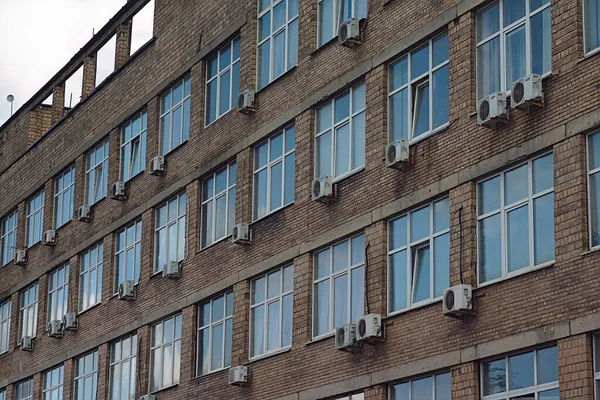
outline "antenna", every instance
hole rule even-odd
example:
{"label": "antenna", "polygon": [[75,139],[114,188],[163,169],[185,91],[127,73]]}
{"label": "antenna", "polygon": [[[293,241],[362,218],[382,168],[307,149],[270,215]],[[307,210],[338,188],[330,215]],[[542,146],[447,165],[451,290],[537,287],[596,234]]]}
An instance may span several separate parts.
{"label": "antenna", "polygon": [[12,94],[9,94],[6,99],[10,104],[10,108],[11,110],[10,113],[11,118],[13,114],[14,97]]}

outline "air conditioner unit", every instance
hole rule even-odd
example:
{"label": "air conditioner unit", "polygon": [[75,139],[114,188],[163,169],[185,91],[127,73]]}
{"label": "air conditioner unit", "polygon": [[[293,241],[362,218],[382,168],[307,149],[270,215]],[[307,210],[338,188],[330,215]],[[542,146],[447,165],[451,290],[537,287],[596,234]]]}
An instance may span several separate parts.
{"label": "air conditioner unit", "polygon": [[535,108],[540,108],[544,106],[544,98],[542,81],[542,77],[537,74],[531,74],[513,83],[511,87],[511,107],[514,108],[528,111]]}
{"label": "air conditioner unit", "polygon": [[247,89],[239,93],[237,99],[237,109],[239,112],[248,113],[256,111],[255,98],[255,93],[252,89]]}
{"label": "air conditioner unit", "polygon": [[127,199],[126,188],[125,182],[121,181],[116,181],[118,182],[113,183],[111,191],[111,198],[119,201],[123,201]]}
{"label": "air conditioner unit", "polygon": [[63,320],[63,329],[66,330],[71,331],[75,331],[78,329],[78,325],[77,314],[74,312],[69,312],[64,315]]}
{"label": "air conditioner unit", "polygon": [[34,345],[34,338],[30,336],[24,336],[21,341],[21,349],[24,351],[33,351]]}
{"label": "air conditioner unit", "polygon": [[326,203],[333,198],[333,179],[329,176],[322,176],[312,181],[312,200],[315,201],[325,202]]}
{"label": "air conditioner unit", "polygon": [[84,222],[90,222],[91,220],[91,207],[88,205],[84,205],[80,207],[79,208],[77,212],[77,217],[79,221]]}
{"label": "air conditioner unit", "polygon": [[250,229],[248,223],[241,223],[233,226],[232,237],[232,243],[241,244],[246,244],[250,243]]}
{"label": "air conditioner unit", "polygon": [[57,235],[55,230],[49,230],[45,232],[44,231],[43,240],[43,244],[47,246],[52,246],[56,245],[57,241]]}
{"label": "air conditioner unit", "polygon": [[180,276],[180,269],[179,262],[177,261],[169,261],[163,265],[163,272],[162,270],[163,277],[172,278],[179,278]]}
{"label": "air conditioner unit", "polygon": [[236,366],[229,369],[229,374],[228,381],[230,385],[234,385],[239,386],[245,385],[249,383],[250,374],[250,370],[248,366]]}
{"label": "air conditioner unit", "polygon": [[157,396],[152,394],[147,394],[140,397],[140,400],[157,400]]}
{"label": "air conditioner unit", "polygon": [[119,284],[118,293],[118,298],[121,300],[134,300],[135,298],[135,284],[133,280],[125,280],[125,281]]}
{"label": "air conditioner unit", "polygon": [[467,315],[473,315],[472,290],[471,285],[461,284],[447,289],[443,290],[443,314],[452,317],[461,318]]}
{"label": "air conditioner unit", "polygon": [[478,124],[489,128],[494,128],[497,126],[506,124],[509,117],[509,112],[506,95],[504,92],[497,92],[486,97],[479,101],[477,108],[477,120]]}
{"label": "air conditioner unit", "polygon": [[383,337],[383,326],[382,319],[380,314],[368,314],[358,319],[356,326],[356,340],[361,341],[369,342],[382,341]]}
{"label": "air conditioner unit", "polygon": [[49,337],[62,337],[63,333],[62,328],[62,321],[60,320],[53,320],[47,323],[47,333]]}
{"label": "air conditioner unit", "polygon": [[164,156],[156,156],[151,160],[149,173],[152,175],[160,175],[165,173],[165,161]]}
{"label": "air conditioner unit", "polygon": [[338,350],[349,351],[351,352],[357,349],[356,332],[356,324],[346,324],[346,325],[336,328],[335,333],[335,348]]}
{"label": "air conditioner unit", "polygon": [[408,140],[404,139],[399,139],[386,146],[385,157],[386,155],[386,167],[391,168],[397,168],[401,169],[410,162],[410,154]]}
{"label": "air conditioner unit", "polygon": [[350,18],[338,26],[338,43],[345,46],[349,47],[353,47],[360,44],[360,23],[359,19],[354,18]]}
{"label": "air conditioner unit", "polygon": [[15,255],[14,264],[20,266],[25,266],[27,262],[26,254],[26,250],[22,249],[17,249]]}

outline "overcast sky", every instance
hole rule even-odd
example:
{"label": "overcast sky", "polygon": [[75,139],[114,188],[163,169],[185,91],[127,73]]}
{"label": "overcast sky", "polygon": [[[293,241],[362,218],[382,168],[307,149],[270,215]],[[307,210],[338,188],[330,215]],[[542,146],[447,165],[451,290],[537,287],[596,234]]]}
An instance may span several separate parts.
{"label": "overcast sky", "polygon": [[[10,117],[10,105],[6,100],[7,95],[11,94],[15,96],[14,106],[15,110],[20,107],[40,89],[58,70],[62,68],[85,43],[92,38],[93,28],[97,33],[119,9],[125,4],[127,0],[0,0],[0,125]],[[132,52],[152,36],[152,23],[153,3],[142,11],[134,20],[134,37],[132,47]],[[114,65],[114,39],[98,53],[98,82],[110,74]],[[67,81],[66,107],[78,103],[81,92],[81,70]]]}

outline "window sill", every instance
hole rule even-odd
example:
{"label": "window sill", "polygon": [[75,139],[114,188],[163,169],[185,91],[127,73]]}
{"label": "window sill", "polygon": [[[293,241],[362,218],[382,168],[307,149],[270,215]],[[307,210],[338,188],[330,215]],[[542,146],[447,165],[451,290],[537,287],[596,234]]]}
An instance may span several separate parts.
{"label": "window sill", "polygon": [[442,297],[437,297],[437,298],[425,300],[410,306],[404,309],[399,310],[391,312],[390,312],[383,318],[384,320],[388,318],[389,318],[422,308],[428,306],[433,305],[431,304],[441,303],[443,299]]}
{"label": "window sill", "polygon": [[206,246],[201,248],[200,250],[196,251],[196,255],[197,254],[204,251],[209,249],[226,240],[231,238],[232,235],[230,234],[226,236],[215,241],[209,245]]}
{"label": "window sill", "polygon": [[576,61],[576,65],[578,65],[583,62],[589,59],[598,54],[600,54],[600,47],[599,47],[595,49],[590,51],[590,52],[584,54],[584,56],[580,59]]}
{"label": "window sill", "polygon": [[251,226],[274,215],[287,208],[291,206],[295,203],[295,200],[287,204],[264,215],[252,221]]}
{"label": "window sill", "polygon": [[53,229],[57,232],[61,229],[66,226],[74,220],[72,219],[71,219],[67,221],[60,226]]}
{"label": "window sill", "polygon": [[537,266],[524,268],[506,275],[502,277],[498,278],[482,283],[478,283],[477,289],[492,285],[501,282],[532,272],[548,268],[555,265],[555,260],[553,260],[548,262],[541,264]]}
{"label": "window sill", "polygon": [[41,243],[43,242],[40,240],[30,245],[27,245],[25,249],[27,250],[25,251],[30,251],[28,250],[32,249]]}
{"label": "window sill", "polygon": [[225,367],[211,371],[201,375],[197,375],[190,379],[191,383],[192,382],[200,380],[205,377],[216,374],[221,372],[226,371],[231,368],[230,365],[229,367]]}
{"label": "window sill", "polygon": [[335,331],[333,331],[331,332],[317,337],[311,338],[313,339],[309,341],[304,344],[306,346],[307,346],[335,337]]}
{"label": "window sill", "polygon": [[420,135],[420,136],[415,139],[414,139],[409,142],[409,146],[412,146],[430,137],[442,132],[446,130],[450,127],[450,123],[448,122],[430,131]]}
{"label": "window sill", "polygon": [[247,364],[249,364],[263,360],[268,358],[286,353],[291,351],[292,346],[288,346],[288,347],[283,348],[272,352],[263,354],[259,356],[254,357],[249,360]]}
{"label": "window sill", "polygon": [[119,179],[122,179],[124,183],[128,183],[135,179],[137,177],[143,175],[144,171],[145,173],[145,168],[141,170],[134,175],[130,177],[128,178],[130,179],[125,180],[121,178]]}
{"label": "window sill", "polygon": [[179,386],[179,383],[175,384],[173,384],[157,390],[155,391],[150,392],[147,394],[153,394],[155,395],[162,392]]}
{"label": "window sill", "polygon": [[[99,204],[108,197],[106,195],[104,196],[98,200],[93,203],[90,204],[86,204],[91,208]],[[86,205],[85,202],[84,205]]]}
{"label": "window sill", "polygon": [[205,123],[204,127],[205,129],[210,127],[223,118],[227,115],[234,111],[235,107],[233,107],[221,115],[211,122],[207,124]]}
{"label": "window sill", "polygon": [[189,140],[189,138],[184,140],[181,143],[175,147],[171,148],[170,150],[163,154],[159,154],[162,155],[163,157],[167,157],[170,154],[174,152],[184,146]]}
{"label": "window sill", "polygon": [[580,254],[580,256],[585,256],[596,253],[600,252],[600,246],[595,246],[597,247],[593,247],[589,250],[585,251]]}
{"label": "window sill", "polygon": [[[333,179],[332,184],[336,184],[344,180],[361,172],[365,169],[364,165],[344,174],[339,176],[338,177]],[[315,178],[316,179],[319,177]]]}
{"label": "window sill", "polygon": [[272,85],[276,82],[289,74],[297,69],[297,65],[295,65],[277,77],[261,88],[256,87],[256,89],[255,93],[257,94]]}
{"label": "window sill", "polygon": [[[99,302],[95,304],[82,311],[78,311],[77,315],[78,317],[87,312],[101,305],[103,303]],[[115,296],[114,294],[111,298]]]}
{"label": "window sill", "polygon": [[319,53],[324,49],[326,48],[333,47],[331,44],[335,42],[337,42],[337,35],[335,35],[335,36],[325,42],[320,45],[318,45],[316,49],[313,50],[310,54],[311,57]]}

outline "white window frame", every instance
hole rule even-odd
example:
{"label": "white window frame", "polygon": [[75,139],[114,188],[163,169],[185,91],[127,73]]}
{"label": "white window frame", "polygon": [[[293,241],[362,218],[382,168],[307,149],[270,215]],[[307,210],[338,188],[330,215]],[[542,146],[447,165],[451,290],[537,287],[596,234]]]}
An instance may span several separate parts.
{"label": "white window frame", "polygon": [[[103,260],[104,243],[102,241],[93,245],[80,255],[79,289],[79,297],[78,306],[79,314],[101,303],[102,301],[102,282]],[[91,275],[94,271],[96,274],[96,286],[93,291],[95,295],[95,299],[94,303],[91,303],[92,292],[91,283]],[[84,282],[86,282],[88,288],[90,288],[88,299],[83,291],[85,286]],[[95,253],[95,259],[91,258]]]}
{"label": "white window frame", "polygon": [[[593,246],[593,228],[592,223],[593,219],[592,212],[593,214],[593,209],[591,205],[591,202],[593,194],[591,190],[591,180],[590,178],[600,172],[600,167],[591,170],[590,159],[590,151],[594,150],[590,146],[590,138],[596,135],[600,136],[600,131],[596,131],[591,133],[586,136],[586,159],[587,181],[587,187],[588,223],[588,234],[589,246],[590,250],[600,249],[600,244]],[[600,222],[600,214],[596,217]],[[600,202],[600,199],[595,200]],[[600,157],[600,154],[597,155]]]}
{"label": "white window frame", "polygon": [[[409,108],[407,115],[408,131],[407,129],[409,143],[416,143],[448,127],[449,121],[437,127],[434,127],[434,73],[443,68],[449,65],[449,57],[443,62],[434,66],[433,45],[436,40],[444,36],[449,36],[448,32],[444,32],[433,37],[413,50],[391,62],[388,67],[388,76],[392,77],[390,72],[393,66],[406,60],[407,64],[407,82],[395,89],[391,90],[391,82],[388,82],[388,143],[393,142],[391,126],[391,122],[394,117],[391,101],[392,97],[403,90],[407,90],[407,104]],[[429,125],[430,129],[414,138],[415,124],[415,115],[417,111],[416,100],[413,103],[413,87],[415,87],[415,92],[427,82],[429,89]],[[426,46],[428,47],[429,67],[427,72],[413,78],[412,75],[412,55]],[[448,96],[448,111],[450,100]]]}
{"label": "white window frame", "polygon": [[[138,338],[136,332],[118,339],[110,344],[109,388],[109,400],[135,400],[137,389],[137,358]],[[123,369],[126,365],[128,369],[127,385],[130,389],[127,397],[121,397],[123,378]],[[129,356],[123,356],[124,352],[123,350],[128,343],[129,345]],[[113,393],[113,387],[116,382],[119,390]],[[133,393],[130,392],[133,387]],[[114,372],[118,369],[118,373]],[[117,352],[117,345],[119,348]]]}
{"label": "white window frame", "polygon": [[[29,378],[15,384],[14,393],[14,400],[33,400],[34,394],[34,385],[33,378]],[[28,390],[26,395],[22,394],[26,386]]]}
{"label": "white window frame", "polygon": [[[105,139],[86,154],[86,168],[85,191],[85,204],[90,205],[91,206],[107,196],[109,151],[109,140]],[[100,153],[102,149],[103,158],[98,160],[97,157]],[[92,194],[90,197],[90,190]]]}
{"label": "white window frame", "polygon": [[[227,339],[227,332],[226,325],[229,321],[232,325],[232,337],[233,335],[233,309],[234,305],[233,290],[228,291],[198,305],[198,324],[197,347],[197,356],[196,375],[201,376],[206,375],[229,368],[231,365],[231,360],[227,360],[225,356]],[[223,332],[221,354],[221,363],[222,367],[213,368],[211,363],[206,373],[203,373],[203,360],[200,352],[203,348],[200,342],[202,331],[208,331],[209,336],[208,351],[208,358],[212,363],[212,348],[214,329],[219,326],[223,326]],[[212,316],[213,305],[219,298],[223,298],[223,318],[213,321]],[[210,324],[203,325],[202,317],[202,308],[207,305],[210,312],[208,319]],[[231,303],[232,313],[229,315],[227,311],[229,300]]]}
{"label": "white window frame", "polygon": [[[191,101],[189,100],[191,97],[191,74],[187,74],[187,75],[173,84],[166,92],[161,95],[160,102],[160,123],[159,127],[160,131],[160,140],[159,153],[164,156],[182,145],[189,140],[190,131],[185,132],[185,123],[186,118],[185,114],[186,110],[185,103],[188,102],[187,112],[191,115]],[[175,111],[180,108],[182,108],[181,117],[181,132],[178,133],[180,136],[178,145],[174,146],[173,143],[173,139],[175,132],[173,132],[173,116]],[[181,84],[182,97],[181,101],[172,105],[174,88]],[[164,132],[162,120],[169,114],[169,132]],[[171,103],[169,107],[163,107],[163,101],[168,96]],[[164,151],[164,144],[168,134],[169,145],[166,151]],[[186,87],[188,84],[190,89],[188,94],[186,94]]]}
{"label": "white window frame", "polygon": [[[525,16],[513,22],[509,26],[504,26],[504,0],[497,0],[477,12],[476,19],[478,14],[498,4],[499,10],[499,31],[479,41],[475,37],[476,43],[476,68],[478,65],[477,56],[479,47],[500,36],[499,42],[500,56],[500,92],[505,92],[510,95],[510,89],[505,90],[503,89],[514,82],[507,82],[506,59],[506,36],[520,28],[521,26],[525,25],[526,45],[526,75],[531,74],[532,65],[531,50],[531,18],[540,13],[551,6],[551,1],[535,10],[530,11],[530,0],[526,0]],[[479,86],[480,84],[476,76],[476,96],[478,101],[492,93],[484,94],[480,99],[479,94]],[[544,78],[552,74],[552,65],[549,71],[543,74]]]}
{"label": "white window frame", "polygon": [[[75,165],[72,165],[59,174],[54,179],[54,229],[58,229],[65,225],[73,219],[74,211],[74,205],[75,183],[76,179],[75,172]],[[64,206],[65,201],[68,201],[69,208],[67,210],[71,213],[68,216],[62,215],[65,207]],[[64,184],[64,179],[66,175],[70,175],[70,182],[66,187]],[[61,189],[59,186],[60,179],[63,179],[63,185]]]}
{"label": "white window frame", "polygon": [[[393,388],[398,385],[407,384],[409,385],[409,392],[411,397],[413,396],[413,392],[412,388],[413,382],[415,382],[423,379],[432,378],[432,397],[429,399],[425,398],[425,399],[420,398],[415,400],[437,400],[437,382],[436,378],[447,374],[451,384],[451,370],[446,372],[439,372],[435,374],[431,375],[424,376],[419,378],[406,380],[392,383],[388,385],[388,400],[394,400],[393,393]],[[451,398],[451,389],[450,392],[448,398]]]}
{"label": "white window frame", "polygon": [[[29,248],[41,241],[43,234],[44,210],[45,191],[42,189],[28,199],[27,204],[26,226],[27,246]],[[34,206],[39,199],[38,207]],[[36,222],[38,222],[38,226],[36,226]],[[39,217],[38,221],[35,220]]]}
{"label": "white window frame", "polygon": [[[211,125],[234,108],[236,104],[238,93],[234,93],[234,67],[236,64],[240,65],[241,45],[241,41],[240,36],[237,36],[226,45],[222,47],[206,61],[206,76],[205,123],[205,127]],[[230,71],[229,93],[230,97],[230,103],[227,110],[220,110],[221,88],[221,83],[223,75]],[[217,86],[215,107],[216,107],[214,120],[210,121],[209,110],[210,99],[209,96],[209,85],[216,80],[217,82]],[[221,71],[221,52],[229,48],[231,54],[230,62]],[[213,59],[217,59],[217,69],[216,74],[212,77],[209,76],[209,69],[208,67]],[[237,58],[234,58],[235,54],[236,41],[240,50]],[[238,76],[238,83],[240,80],[240,76]]]}
{"label": "white window frame", "polygon": [[11,319],[12,305],[12,301],[10,298],[0,303],[0,355],[8,352],[10,348],[10,335]]}
{"label": "white window frame", "polygon": [[[185,192],[181,192],[160,205],[155,209],[155,240],[154,263],[154,273],[158,273],[164,270],[164,265],[159,265],[159,257],[161,245],[161,241],[160,236],[161,232],[165,232],[164,239],[164,250],[166,250],[166,255],[165,263],[171,261],[182,262],[185,257],[186,231],[187,197]],[[176,256],[176,260],[169,260],[169,253],[171,248],[175,249]],[[174,245],[169,231],[173,226],[176,232],[175,239]],[[174,204],[175,210],[175,218],[171,219],[169,208]],[[164,223],[159,226],[161,210],[164,210]],[[183,210],[181,210],[182,204],[183,200]]]}
{"label": "white window frame", "polygon": [[[147,111],[144,110],[136,114],[121,126],[120,135],[120,178],[126,183],[146,170],[146,147],[147,125]],[[140,131],[133,133],[133,122],[138,119],[140,120]],[[130,167],[125,171],[126,150],[129,145],[129,159],[127,165]],[[125,129],[129,128],[130,138],[125,142]],[[137,158],[137,162],[133,163],[136,159],[134,150],[137,148],[138,153]],[[138,170],[134,171],[137,166]]]}
{"label": "white window frame", "polygon": [[[335,311],[334,307],[335,301],[335,291],[334,286],[335,282],[335,278],[345,275],[347,276],[347,320],[349,324],[357,322],[351,320],[352,306],[352,271],[358,268],[365,267],[365,260],[356,264],[352,264],[352,239],[362,236],[364,241],[364,232],[336,242],[331,245],[321,249],[313,254],[313,262],[312,285],[313,294],[312,299],[312,336],[314,340],[330,336],[335,333]],[[315,318],[317,303],[317,297],[314,295],[317,284],[329,280],[329,319],[328,323],[330,329],[326,332],[319,335],[316,334]],[[334,265],[333,257],[334,253],[334,247],[344,242],[348,242],[348,257],[349,265],[343,269],[337,271],[333,271]],[[317,279],[315,277],[315,269],[317,254],[325,251],[330,251],[329,260],[330,269],[327,275]],[[364,281],[363,279],[363,289],[362,296],[365,296]],[[364,315],[365,311],[364,308],[362,314]]]}
{"label": "white window frame", "polygon": [[[115,233],[115,284],[113,290],[116,295],[118,292],[119,284],[123,282],[119,280],[119,270],[124,267],[124,280],[133,280],[137,286],[139,282],[141,266],[142,224],[142,219],[140,218],[129,224]],[[133,265],[129,265],[127,261],[127,251],[133,251]],[[127,233],[130,229],[133,229],[134,235],[132,243],[128,242]],[[120,254],[123,254],[123,266],[119,262],[119,258]],[[121,243],[119,238],[122,233],[125,243]]]}
{"label": "white window frame", "polygon": [[[295,125],[291,124],[254,147],[254,160],[255,158],[253,177],[253,220],[256,221],[269,215],[274,213],[295,201],[295,193],[291,202],[285,203],[286,166],[285,162],[290,156],[295,155]],[[281,206],[271,209],[272,175],[272,168],[281,163],[282,167],[281,192]],[[268,211],[263,215],[258,214],[259,211],[257,203],[257,189],[258,191],[257,178],[258,174],[266,169],[267,173],[266,210]],[[271,161],[271,142],[278,136],[282,136],[282,155]],[[260,167],[256,167],[258,158],[258,149],[262,146],[266,146],[267,150],[267,163]],[[286,151],[287,133],[294,130],[294,147],[290,150]],[[294,172],[294,191],[295,192],[295,170]]]}
{"label": "white window frame", "polygon": [[[98,350],[94,350],[76,358],[74,373],[75,376],[74,381],[74,385],[73,400],[97,400],[98,392],[98,371],[99,359]],[[85,398],[85,389],[84,390],[84,398],[78,398],[78,385],[83,384],[85,388],[86,383],[91,382],[92,386],[92,399]],[[92,357],[92,370],[88,371],[85,370],[85,359],[90,356]],[[83,363],[84,367],[83,368],[84,370],[82,375],[78,375],[79,371],[79,363]],[[85,381],[90,378],[92,379],[89,381]]]}
{"label": "white window frame", "polygon": [[[179,358],[181,358],[181,336],[178,337],[175,335],[177,331],[177,323],[179,320],[179,330],[181,335],[182,325],[182,314],[177,314],[152,325],[151,332],[150,366],[149,370],[150,374],[149,382],[150,394],[178,384],[180,379],[180,365],[181,361],[180,359],[178,364],[175,356],[175,348],[178,344],[180,351]],[[171,369],[172,374],[171,379],[171,385],[163,386],[162,379],[164,379],[164,357],[162,356],[164,348],[171,346],[173,356],[171,360],[172,364]],[[172,340],[163,343],[163,337],[158,344],[154,344],[155,340],[155,331],[157,326],[162,325],[160,332],[163,336],[164,323],[169,320],[172,320],[173,331],[172,334]],[[154,363],[156,360],[156,352],[160,352],[161,354],[160,360],[163,365],[160,385],[154,388],[153,387],[153,377]]]}
{"label": "white window frame", "polygon": [[[355,173],[365,168],[365,161],[359,166],[353,169],[352,164],[354,136],[354,119],[362,113],[366,113],[366,83],[363,79],[348,89],[342,92],[318,107],[315,111],[315,148],[314,152],[315,162],[315,179],[318,178],[317,171],[322,168],[317,168],[317,164],[319,159],[319,153],[318,138],[326,133],[330,132],[332,136],[331,141],[330,169],[333,182],[338,182]],[[349,170],[343,174],[337,175],[335,170],[337,153],[336,150],[336,131],[346,124],[348,125],[350,141],[348,146],[349,156]],[[337,99],[346,95],[347,93],[349,97],[349,112],[347,117],[336,123],[335,120],[335,103]],[[318,111],[327,104],[331,105],[331,121],[327,128],[321,131],[317,131],[319,123],[318,118]],[[354,97],[354,93],[355,89],[363,84],[365,93],[365,106],[357,111],[353,111]],[[365,141],[366,139],[366,114],[365,115]]]}
{"label": "white window frame", "polygon": [[[341,12],[342,0],[333,0],[333,20],[329,22],[332,24],[333,35],[331,38],[323,40],[320,36],[321,32],[321,23],[320,25],[321,17],[321,3],[326,0],[318,0],[317,8],[318,12],[317,23],[318,23],[317,30],[317,48],[321,47],[337,38],[337,34],[340,24],[345,23],[341,19]],[[352,18],[360,18],[357,15],[357,2],[362,1],[369,1],[367,0],[352,0],[352,9],[350,14]],[[367,6],[367,15],[368,13],[368,3]]]}
{"label": "white window frame", "polygon": [[[584,52],[584,57],[588,57],[600,52],[600,45],[596,45],[593,49],[587,50],[588,46],[586,39],[586,32],[588,28],[586,21],[587,10],[586,9],[588,0],[583,0],[582,3],[583,27]],[[598,26],[595,28],[600,32],[600,21],[598,21]],[[594,0],[598,3],[597,5],[600,9],[600,3],[598,0]]]}
{"label": "white window frame", "polygon": [[[19,344],[20,344],[24,336],[36,337],[38,312],[39,286],[39,282],[35,282],[35,283],[22,290],[20,293],[20,309],[19,332]],[[31,317],[31,323],[29,320]]]}
{"label": "white window frame", "polygon": [[[234,173],[235,181],[232,185],[230,177],[232,167],[237,175],[237,166],[235,160],[226,166],[213,173],[202,181],[202,193],[204,193],[204,185],[208,183],[212,178],[213,186],[211,191],[212,195],[207,198],[202,197],[202,205],[201,244],[201,248],[207,248],[225,239],[231,235],[235,221],[235,208],[232,210],[229,209],[230,197],[232,194],[237,197],[237,178]],[[217,219],[216,208],[216,204],[217,200],[224,196],[226,197],[226,210],[225,221],[226,227],[224,236],[216,237],[216,223]],[[226,188],[222,191],[216,194],[216,187],[217,175],[226,170],[227,182]],[[204,220],[207,218],[204,210],[205,206],[211,207],[211,223],[210,221],[211,232],[204,233]],[[233,212],[233,217],[232,219],[229,212]],[[210,242],[208,239],[210,234]],[[207,235],[205,238],[203,235]]]}
{"label": "white window frame", "polygon": [[[64,377],[64,365],[62,364],[44,372],[42,400],[50,400],[54,398],[63,399]],[[54,374],[58,374],[58,384],[53,385],[53,379]],[[52,397],[55,393],[57,397]]]}
{"label": "white window frame", "polygon": [[[4,266],[15,260],[16,248],[18,221],[18,210],[14,210],[1,220],[0,224],[1,226],[1,249],[2,261],[1,265]],[[13,224],[11,226],[10,224],[12,220]]]}
{"label": "white window frame", "polygon": [[[480,362],[480,376],[481,400],[502,400],[530,394],[535,394],[537,399],[537,394],[544,391],[556,389],[559,389],[559,380],[542,384],[538,384],[538,367],[537,369],[538,359],[537,352],[552,347],[556,347],[556,345],[536,349],[529,351],[510,354],[505,356],[484,361],[485,362],[491,362],[501,360],[505,360],[505,367],[504,371],[506,375],[505,385],[505,392],[485,396],[483,395],[484,387],[484,373],[483,362]],[[525,388],[509,391],[509,358],[512,356],[516,356],[529,353],[533,352],[534,368],[534,386],[530,386]]]}
{"label": "white window frame", "polygon": [[[435,283],[435,266],[434,262],[435,248],[435,239],[446,234],[450,235],[450,216],[448,212],[448,227],[435,232],[434,220],[435,212],[435,205],[443,202],[447,202],[449,208],[449,198],[445,197],[418,208],[398,217],[388,221],[388,238],[391,238],[392,232],[392,223],[397,220],[402,218],[406,218],[406,244],[397,248],[391,248],[392,241],[388,240],[388,247],[387,260],[388,270],[387,287],[388,315],[395,315],[416,308],[442,300],[442,296],[435,296],[434,281]],[[430,279],[429,283],[430,289],[430,295],[428,299],[413,303],[414,292],[415,288],[415,281],[413,275],[415,268],[413,257],[413,250],[417,249],[429,246],[430,258]],[[407,299],[407,307],[399,310],[393,310],[392,304],[394,296],[391,279],[392,261],[393,255],[402,251],[406,251],[407,259],[406,263],[407,275],[407,286],[406,291]],[[428,207],[429,217],[429,234],[422,238],[413,241],[411,236],[412,218],[413,214],[424,209]],[[449,279],[450,271],[448,271],[448,281]],[[448,254],[450,253],[450,249],[448,249]]]}
{"label": "white window frame", "polygon": [[[291,19],[289,16],[289,2],[294,0],[266,0],[272,3],[260,12],[257,17],[257,24],[260,24],[260,19],[266,14],[270,13],[270,34],[266,36],[263,40],[260,40],[260,28],[257,28],[257,68],[256,91],[263,89],[296,66],[288,66],[290,57],[289,38],[289,25],[296,21],[299,23],[299,2],[298,5],[298,12]],[[278,75],[274,77],[274,38],[285,30],[284,70]],[[261,76],[261,68],[260,55],[261,45],[269,41],[269,82],[260,82]],[[273,9],[283,1],[286,1],[285,21],[282,26],[273,32],[273,22],[274,24]],[[258,9],[260,9],[260,0],[258,0]],[[295,50],[299,51],[299,47]]]}
{"label": "white window frame", "polygon": [[[48,277],[48,303],[47,322],[54,320],[59,320],[62,322],[64,315],[68,312],[69,304],[69,289],[70,265],[67,263],[51,272]],[[59,278],[62,271],[63,281],[59,282]],[[56,279],[55,286],[53,284]]]}
{"label": "white window frame", "polygon": [[[264,357],[291,348],[292,344],[293,328],[290,326],[290,332],[289,345],[282,345],[283,341],[283,328],[284,318],[283,301],[285,297],[291,296],[292,302],[291,314],[289,318],[293,327],[293,295],[294,289],[293,285],[294,273],[294,264],[290,264],[272,271],[251,281],[250,332],[249,339],[250,359],[254,359]],[[279,326],[279,335],[278,339],[279,347],[268,351],[269,313],[269,304],[279,303],[278,317],[277,321]],[[252,353],[254,338],[254,331],[255,327],[253,323],[254,310],[262,305],[263,309],[263,353]],[[279,290],[278,294],[269,298],[268,296],[269,282],[269,276],[279,273]],[[253,303],[252,295],[254,287],[260,280],[264,280],[264,300]],[[284,271],[291,271],[291,289],[284,290],[285,283],[284,276]]]}
{"label": "white window frame", "polygon": [[[534,220],[534,200],[542,197],[550,193],[554,193],[555,188],[553,183],[552,188],[533,194],[533,162],[546,156],[555,154],[551,151],[537,156],[494,175],[485,178],[477,182],[477,203],[477,224],[476,228],[477,236],[477,278],[479,287],[491,284],[555,264],[555,259],[550,260],[540,264],[535,264]],[[480,262],[482,249],[480,245],[481,234],[480,229],[480,221],[498,214],[500,214],[501,223],[501,237],[502,275],[498,278],[493,279],[483,282],[481,280],[481,267]],[[529,251],[529,266],[510,272],[508,270],[507,215],[510,211],[520,208],[525,205],[528,205],[528,215],[529,223],[528,227]],[[525,199],[521,199],[511,204],[505,205],[505,174],[514,170],[524,165],[528,165],[528,195]],[[501,178],[499,179],[500,190],[500,204],[499,208],[485,214],[479,215],[480,184],[497,177]],[[557,168],[556,167],[553,160],[553,169]]]}

